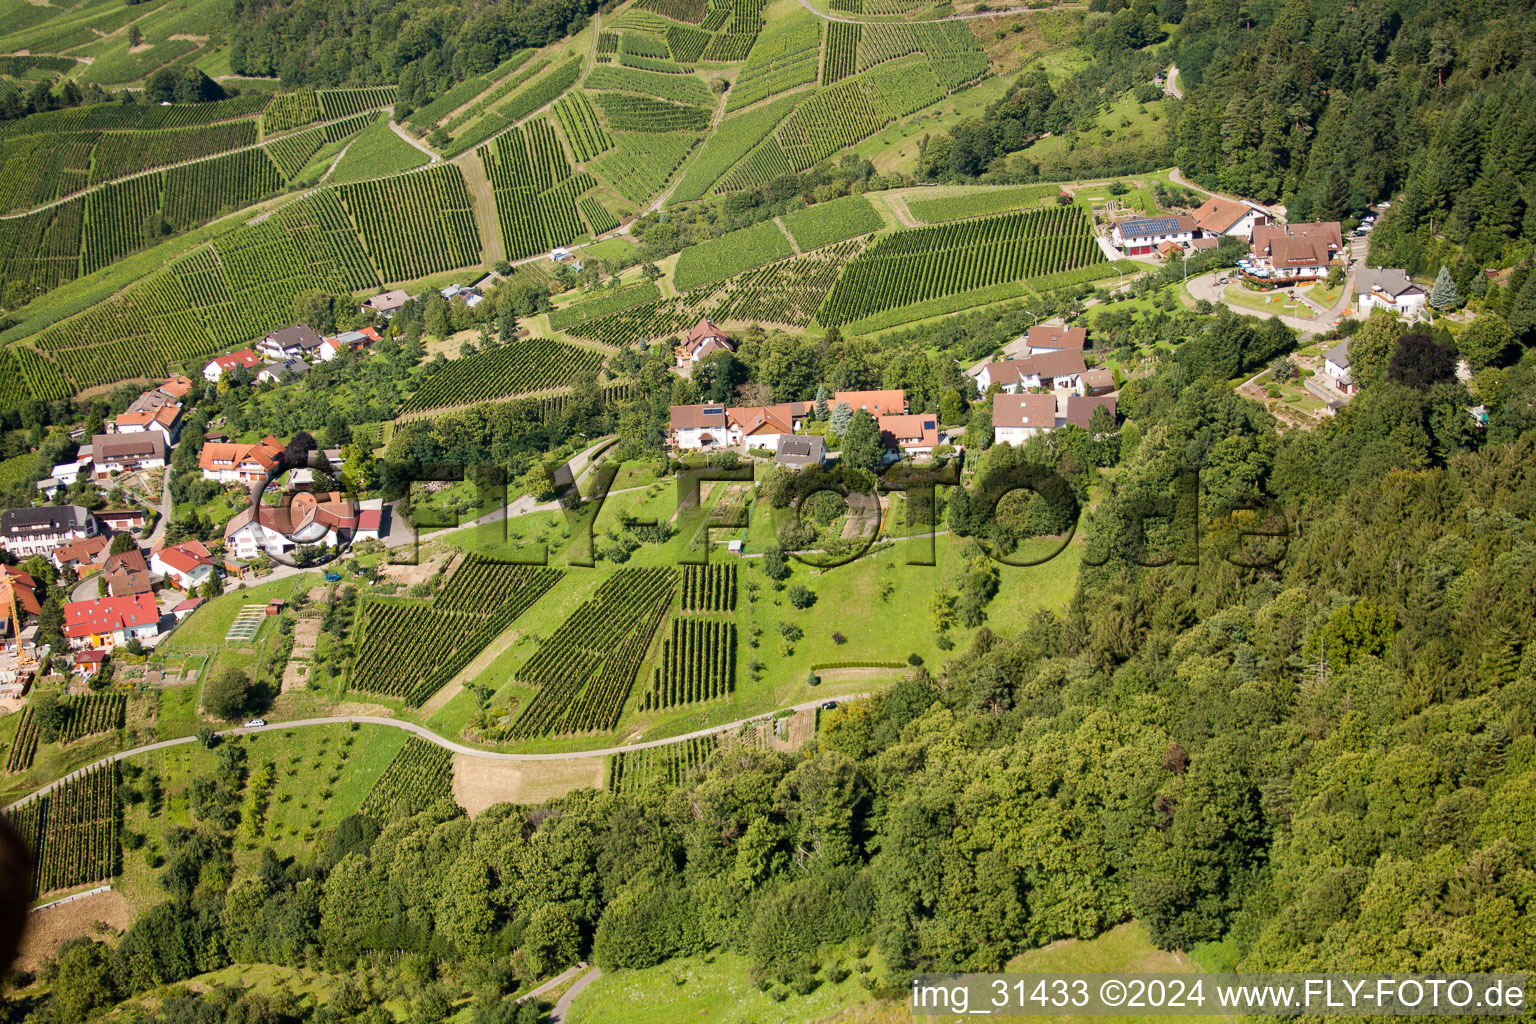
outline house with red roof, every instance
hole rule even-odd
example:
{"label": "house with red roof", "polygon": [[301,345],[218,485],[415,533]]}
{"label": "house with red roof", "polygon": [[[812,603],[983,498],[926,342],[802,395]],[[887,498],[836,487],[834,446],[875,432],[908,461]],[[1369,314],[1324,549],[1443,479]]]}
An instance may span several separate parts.
{"label": "house with red roof", "polygon": [[204,366],[203,375],[209,383],[216,383],[224,372],[238,366],[253,371],[262,364],[262,358],[255,352],[249,348],[216,357]]}
{"label": "house with red roof", "polygon": [[132,595],[66,603],[64,607],[64,634],[73,648],[91,648],[110,647],[127,643],[131,639],[151,639],[159,634],[159,609],[152,594],[143,593]]}
{"label": "house with red roof", "polygon": [[867,411],[874,417],[905,414],[907,410],[904,389],[893,390],[839,391],[834,394],[832,405],[835,407],[838,403],[847,403],[852,411]]}
{"label": "house with red roof", "polygon": [[151,569],[180,590],[190,592],[205,584],[215,570],[215,562],[207,548],[198,540],[190,540],[177,545],[165,547],[153,554],[150,563]]}
{"label": "house with red roof", "polygon": [[1269,222],[1269,217],[1264,211],[1244,203],[1218,196],[1212,196],[1192,213],[1195,224],[1204,235],[1216,237],[1234,236],[1246,239],[1250,237],[1255,227]]}
{"label": "house with red roof", "polygon": [[365,327],[359,330],[349,331],[324,338],[316,353],[320,361],[328,362],[337,358],[345,352],[361,350],[381,340],[381,336],[374,327]]}
{"label": "house with red roof", "polygon": [[878,416],[877,420],[882,438],[888,451],[899,451],[904,454],[914,456],[929,456],[938,444],[937,416],[933,414],[898,414]]}
{"label": "house with red roof", "polygon": [[995,444],[1009,443],[1016,446],[1021,445],[1040,432],[1054,429],[1057,425],[1057,397],[1053,394],[1022,393],[1018,394],[1000,393],[994,397],[992,418]]}
{"label": "house with red roof", "polygon": [[677,366],[679,370],[689,370],[705,357],[716,351],[734,351],[734,344],[725,332],[705,316],[695,326],[676,349]]}
{"label": "house with red roof", "polygon": [[[26,572],[11,566],[0,566],[4,571],[0,578],[0,635],[8,636],[17,635],[28,618],[35,620],[40,613],[40,604],[35,592],[37,586],[34,578]],[[13,600],[20,622],[10,623],[11,609]]]}
{"label": "house with red roof", "polygon": [[258,442],[250,444],[207,441],[199,453],[199,467],[204,478],[218,483],[251,485],[262,481],[280,465],[285,448],[273,437],[269,435]]}

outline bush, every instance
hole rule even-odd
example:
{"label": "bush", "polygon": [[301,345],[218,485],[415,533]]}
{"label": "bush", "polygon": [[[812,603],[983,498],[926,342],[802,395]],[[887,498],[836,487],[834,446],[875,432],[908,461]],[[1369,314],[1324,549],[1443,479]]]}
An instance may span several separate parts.
{"label": "bush", "polygon": [[913,653],[908,656],[907,663],[912,666],[921,666],[923,663],[923,659],[918,653]]}
{"label": "bush", "polygon": [[806,680],[808,686],[814,687],[819,685],[820,681],[820,677],[813,671],[808,673]]}
{"label": "bush", "polygon": [[817,599],[815,594],[802,584],[795,584],[788,588],[787,595],[792,606],[798,609],[806,609],[813,605]]}

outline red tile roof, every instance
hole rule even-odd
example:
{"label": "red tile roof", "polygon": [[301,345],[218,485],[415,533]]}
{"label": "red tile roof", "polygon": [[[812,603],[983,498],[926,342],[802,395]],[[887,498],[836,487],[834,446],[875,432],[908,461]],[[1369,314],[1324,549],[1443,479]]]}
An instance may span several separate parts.
{"label": "red tile roof", "polygon": [[178,545],[166,547],[157,553],[159,560],[174,570],[181,573],[189,573],[202,565],[214,565],[208,549],[198,541],[194,540]]}
{"label": "red tile roof", "polygon": [[937,416],[933,414],[881,415],[878,420],[879,427],[888,447],[932,448],[938,444]]}
{"label": "red tile roof", "polygon": [[1086,328],[1049,325],[1042,324],[1031,327],[1026,336],[1029,348],[1064,349],[1072,349],[1080,351],[1086,347],[1088,332]]}
{"label": "red tile roof", "polygon": [[1056,398],[1053,394],[1002,394],[993,397],[993,427],[1028,427],[1044,429],[1051,429],[1055,426]]}
{"label": "red tile roof", "polygon": [[1193,218],[1196,224],[1203,230],[1216,234],[1223,234],[1253,210],[1244,204],[1218,196],[1213,196],[1194,211]]}
{"label": "red tile roof", "polygon": [[277,466],[284,449],[270,434],[259,442],[252,444],[205,442],[199,454],[199,467],[204,470],[215,471],[246,468],[254,472],[257,468],[269,472]]}
{"label": "red tile roof", "polygon": [[833,398],[832,406],[845,401],[853,411],[864,409],[876,417],[887,415],[900,415],[906,413],[906,401],[903,389],[892,390],[844,391],[837,391]]}
{"label": "red tile roof", "polygon": [[1094,410],[1101,406],[1107,409],[1112,419],[1116,415],[1117,397],[1113,395],[1085,396],[1068,396],[1065,417],[1067,424],[1087,429]]}
{"label": "red tile roof", "polygon": [[214,358],[211,362],[217,365],[223,370],[227,370],[237,366],[242,366],[250,368],[260,365],[262,360],[255,352],[248,348]]}
{"label": "red tile roof", "polygon": [[151,594],[137,594],[132,596],[102,598],[93,600],[66,603],[64,607],[65,622],[64,633],[71,639],[158,623],[159,610]]}

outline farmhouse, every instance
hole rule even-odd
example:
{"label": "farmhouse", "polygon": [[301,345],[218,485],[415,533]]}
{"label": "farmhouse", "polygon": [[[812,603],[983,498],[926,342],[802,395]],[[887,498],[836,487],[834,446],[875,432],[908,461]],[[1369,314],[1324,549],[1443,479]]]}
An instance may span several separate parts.
{"label": "farmhouse", "polygon": [[361,350],[381,339],[376,329],[371,327],[367,327],[360,330],[344,332],[338,335],[325,338],[317,351],[318,358],[325,362],[330,362],[349,350]]}
{"label": "farmhouse", "polygon": [[1269,223],[1269,217],[1261,210],[1243,203],[1216,196],[1212,196],[1193,212],[1192,217],[1196,225],[1204,235],[1213,237],[1230,236],[1250,238],[1255,227]]}
{"label": "farmhouse", "polygon": [[1056,425],[1057,396],[1050,394],[1005,394],[997,394],[993,400],[993,415],[994,443],[1022,444],[1039,432],[1052,430]]}
{"label": "farmhouse", "polygon": [[126,643],[131,639],[149,639],[159,634],[159,610],[152,594],[143,593],[125,597],[110,597],[93,600],[66,603],[64,607],[64,633],[72,647],[110,647]]}
{"label": "farmhouse", "polygon": [[360,306],[360,311],[365,314],[373,313],[391,320],[395,315],[407,302],[411,301],[411,296],[402,290],[397,289],[386,292],[363,301]]}
{"label": "farmhouse", "polygon": [[38,554],[50,554],[55,548],[73,541],[97,536],[98,524],[92,514],[80,505],[9,509],[0,513],[0,546],[18,558],[25,558]]}
{"label": "farmhouse", "polygon": [[270,435],[253,444],[206,442],[200,451],[199,464],[203,478],[224,484],[254,484],[263,480],[279,466],[285,449]]}
{"label": "farmhouse", "polygon": [[216,357],[205,366],[203,372],[204,378],[211,383],[216,383],[226,371],[238,366],[250,371],[261,364],[261,359],[255,352],[247,348],[229,354]]}
{"label": "farmhouse", "polygon": [[381,531],[382,513],[380,509],[360,509],[337,492],[313,494],[306,491],[290,494],[285,504],[250,506],[229,520],[225,529],[225,550],[241,560],[252,560],[264,552],[276,556],[289,556],[300,546],[333,546],[340,542],[379,538]]}
{"label": "farmhouse", "polygon": [[200,542],[193,540],[178,545],[168,546],[153,554],[150,564],[152,570],[174,586],[184,591],[191,591],[207,582],[216,567],[208,549]]}
{"label": "farmhouse", "polygon": [[1373,309],[1381,308],[1389,310],[1411,319],[1421,315],[1427,302],[1427,293],[1413,282],[1403,269],[1362,268],[1357,271],[1355,278],[1355,289],[1359,311],[1362,316],[1368,316]]}
{"label": "farmhouse", "polygon": [[899,414],[878,416],[878,423],[882,438],[888,451],[899,450],[907,455],[920,456],[931,455],[938,442],[937,417],[932,414]]}
{"label": "farmhouse", "polygon": [[839,391],[834,394],[833,405],[846,402],[852,411],[866,411],[876,417],[891,415],[900,415],[907,412],[904,389],[856,391]]}
{"label": "farmhouse", "polygon": [[726,446],[731,443],[726,407],[719,403],[673,406],[670,410],[670,424],[675,447],[679,450],[699,450]]}
{"label": "farmhouse", "polygon": [[1344,394],[1355,394],[1358,389],[1357,383],[1353,381],[1350,370],[1349,347],[1349,340],[1346,338],[1326,352],[1324,358],[1324,371]]}
{"label": "farmhouse", "polygon": [[92,460],[94,477],[98,480],[107,480],[112,473],[163,468],[167,463],[168,449],[165,437],[157,431],[145,431],[136,433],[95,435],[92,441]]}
{"label": "farmhouse", "polygon": [[706,317],[700,320],[676,349],[677,366],[679,370],[689,370],[706,356],[717,351],[734,351],[734,345],[726,333]]}
{"label": "farmhouse", "polygon": [[1065,350],[1082,352],[1087,344],[1088,332],[1086,328],[1042,324],[1031,327],[1025,336],[1024,355],[1033,355],[1049,351]]}
{"label": "farmhouse", "polygon": [[127,551],[108,557],[102,571],[108,593],[115,598],[151,593],[154,589],[150,570],[142,552],[137,548],[132,548]]}
{"label": "farmhouse", "polygon": [[1187,216],[1168,216],[1126,220],[1114,226],[1111,235],[1112,242],[1123,254],[1131,256],[1152,254],[1162,244],[1182,246],[1193,240],[1199,229],[1194,219]]}

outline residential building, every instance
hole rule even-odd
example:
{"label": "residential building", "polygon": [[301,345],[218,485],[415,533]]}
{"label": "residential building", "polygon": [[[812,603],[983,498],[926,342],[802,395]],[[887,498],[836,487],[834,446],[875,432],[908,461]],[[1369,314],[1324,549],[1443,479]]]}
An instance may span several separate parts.
{"label": "residential building", "polygon": [[64,633],[72,647],[110,647],[127,643],[131,639],[146,640],[159,634],[159,610],[152,594],[141,593],[135,595],[66,603],[64,607]]}
{"label": "residential building", "polygon": [[1247,204],[1216,196],[1212,196],[1193,212],[1192,217],[1196,225],[1205,236],[1231,236],[1249,239],[1255,227],[1269,222],[1269,217],[1265,212]]}
{"label": "residential building", "polygon": [[[90,478],[92,463],[92,450],[90,445],[83,445],[77,451],[75,461],[53,465],[50,470],[50,477],[57,486],[67,487]],[[41,480],[38,486],[43,490]],[[51,491],[54,487],[45,489]]]}
{"label": "residential building", "polygon": [[312,329],[306,325],[299,324],[278,329],[256,343],[256,351],[266,360],[271,361],[296,356],[308,356],[321,346],[322,338]]}
{"label": "residential building", "polygon": [[226,371],[238,366],[252,371],[262,363],[261,357],[248,348],[214,358],[204,367],[203,376],[209,383],[216,383]]}
{"label": "residential building", "polygon": [[206,442],[200,451],[199,466],[205,479],[224,484],[252,485],[260,482],[277,469],[283,458],[284,448],[270,435],[253,444]]}
{"label": "residential building", "polygon": [[179,589],[190,592],[204,585],[215,570],[215,563],[206,547],[198,541],[192,540],[178,545],[168,546],[154,553],[150,563],[151,570],[160,575],[168,582]]}
{"label": "residential building", "polygon": [[258,383],[271,383],[277,385],[302,378],[309,372],[310,368],[306,362],[297,356],[290,356],[264,365],[255,378]]}
{"label": "residential building", "polygon": [[734,344],[722,329],[705,317],[690,331],[676,350],[677,366],[679,370],[689,370],[705,357],[716,351],[734,351]]}
{"label": "residential building", "polygon": [[1118,396],[1112,395],[1085,396],[1075,394],[1066,396],[1062,419],[1064,424],[1087,429],[1094,411],[1099,408],[1106,408],[1112,421],[1116,414]]}
{"label": "residential building", "polygon": [[163,468],[168,461],[168,446],[164,435],[157,431],[144,431],[135,433],[95,435],[92,440],[92,459],[93,473],[96,480],[106,480],[114,473]]}
{"label": "residential building", "polygon": [[338,544],[378,538],[382,535],[382,509],[361,509],[338,492],[322,493],[297,492],[290,495],[284,504],[249,506],[230,520],[225,527],[225,551],[244,562],[257,558],[264,552],[276,556],[289,556],[300,546],[332,547]]}
{"label": "residential building", "polygon": [[182,423],[182,405],[174,402],[167,402],[152,408],[129,409],[115,418],[113,425],[116,434],[127,434],[155,432],[163,438],[166,445],[174,445],[178,439]]}
{"label": "residential building", "polygon": [[402,290],[397,289],[388,291],[363,301],[360,306],[360,311],[364,313],[373,313],[391,320],[396,314],[407,302],[411,301],[411,296]]}
{"label": "residential building", "polygon": [[39,554],[49,555],[59,546],[76,540],[97,536],[98,523],[88,510],[80,506],[67,505],[10,509],[0,512],[0,546],[20,559]]}
{"label": "residential building", "polygon": [[877,418],[881,416],[905,414],[907,410],[904,389],[892,390],[848,391],[836,391],[830,404],[833,408],[840,403],[847,403],[852,411],[866,411]]}
{"label": "residential building", "polygon": [[768,406],[736,407],[727,409],[727,423],[731,444],[744,443],[750,447],[776,451],[780,438],[794,435],[799,425],[814,407],[812,402],[794,402]]}
{"label": "residential building", "polygon": [[149,567],[141,550],[133,548],[127,551],[108,557],[102,570],[108,593],[114,597],[120,597],[151,593],[153,589],[153,581]]}
{"label": "residential building", "polygon": [[1254,228],[1250,246],[1256,266],[1242,266],[1245,273],[1263,279],[1284,281],[1311,280],[1326,276],[1330,266],[1342,248],[1342,237],[1338,222],[1322,222],[1279,225],[1259,225]]}
{"label": "residential building", "polygon": [[83,650],[75,653],[72,659],[75,671],[83,680],[88,679],[101,669],[106,659],[106,652],[98,650]]}
{"label": "residential building", "polygon": [[1355,291],[1357,295],[1357,307],[1361,316],[1367,316],[1376,308],[1387,309],[1412,320],[1422,314],[1428,298],[1427,293],[1412,281],[1403,269],[1361,268],[1355,274]]}
{"label": "residential building", "polygon": [[804,436],[780,437],[776,451],[775,464],[793,469],[800,469],[810,466],[820,466],[825,464],[825,443],[822,435],[809,434]]}
{"label": "residential building", "polygon": [[1356,393],[1358,386],[1352,377],[1349,355],[1349,340],[1346,338],[1328,350],[1324,356],[1324,371],[1334,382],[1341,392],[1352,395]]}
{"label": "residential building", "polygon": [[[192,379],[183,375],[176,375],[162,382],[154,391],[158,391],[174,401],[181,402],[197,386]],[[153,394],[153,391],[146,394]]]}
{"label": "residential building", "polygon": [[679,450],[700,450],[727,446],[731,443],[726,408],[722,403],[707,403],[695,405],[672,406],[670,410],[670,424],[675,447]]}
{"label": "residential building", "polygon": [[320,360],[326,362],[332,361],[347,350],[361,350],[382,339],[375,328],[366,327],[360,330],[344,332],[335,336],[325,338],[316,353]]}
{"label": "residential building", "polygon": [[1188,216],[1167,216],[1131,219],[1116,224],[1111,233],[1112,244],[1127,256],[1148,255],[1154,252],[1161,244],[1170,243],[1181,247],[1191,241],[1199,231],[1195,220]]}
{"label": "residential building", "polygon": [[995,382],[999,383],[1003,391],[1010,394],[1034,389],[1055,390],[1077,390],[1079,377],[1087,369],[1081,352],[1068,349],[1042,351],[1023,358],[984,365],[975,379],[982,394]]}
{"label": "residential building", "polygon": [[[14,638],[19,636],[29,618],[35,621],[40,614],[41,606],[36,594],[37,583],[29,573],[11,566],[0,566],[3,571],[0,575],[0,637]],[[13,606],[19,621],[10,622]]]}
{"label": "residential building", "polygon": [[895,414],[878,416],[877,420],[882,438],[888,451],[897,450],[912,456],[930,456],[939,442],[938,435],[937,416],[933,414]]}
{"label": "residential building", "polygon": [[473,309],[484,301],[484,297],[471,288],[456,284],[452,284],[440,290],[442,296],[451,302],[461,297],[466,307]]}
{"label": "residential building", "polygon": [[52,550],[51,559],[60,569],[73,568],[79,576],[84,576],[96,570],[105,559],[110,545],[110,536],[103,531],[93,536],[76,539],[60,545]]}
{"label": "residential building", "polygon": [[1086,328],[1046,324],[1040,324],[1030,328],[1025,337],[1024,355],[1033,355],[1049,351],[1065,350],[1081,352],[1087,347],[1088,332]]}
{"label": "residential building", "polygon": [[1019,446],[1041,431],[1049,431],[1056,426],[1057,400],[1055,394],[1004,393],[994,396],[992,417],[994,433],[994,443],[1008,443]]}
{"label": "residential building", "polygon": [[184,619],[204,603],[207,599],[199,597],[190,597],[176,605],[170,610],[178,622]]}

